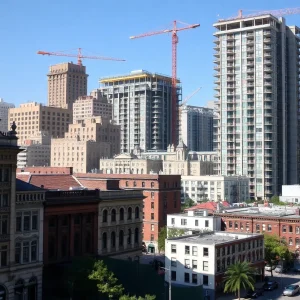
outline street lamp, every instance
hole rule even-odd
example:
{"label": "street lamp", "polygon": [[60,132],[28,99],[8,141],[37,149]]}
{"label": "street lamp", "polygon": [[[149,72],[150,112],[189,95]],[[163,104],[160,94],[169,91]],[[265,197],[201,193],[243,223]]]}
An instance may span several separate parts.
{"label": "street lamp", "polygon": [[171,294],[171,270],[167,268],[163,267],[160,267],[160,268],[165,270],[169,272],[169,300],[171,300],[172,299]]}

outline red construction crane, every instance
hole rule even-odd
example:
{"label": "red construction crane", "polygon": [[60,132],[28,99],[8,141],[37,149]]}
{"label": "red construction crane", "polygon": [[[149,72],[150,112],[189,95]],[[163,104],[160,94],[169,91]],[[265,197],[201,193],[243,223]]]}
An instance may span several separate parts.
{"label": "red construction crane", "polygon": [[197,93],[201,90],[202,87],[200,87],[193,92],[193,93],[188,96],[182,101],[181,106],[184,106],[190,99],[191,98]]}
{"label": "red construction crane", "polygon": [[232,17],[227,19],[221,19],[218,21],[226,21],[238,19],[249,18],[264,15],[268,15],[268,14],[272,15],[276,17],[281,17],[286,15],[290,15],[299,14],[300,12],[300,7],[296,8],[290,8],[274,10],[262,11],[257,12],[253,14],[243,15],[243,11],[241,10],[238,11],[238,15],[236,17]]}
{"label": "red construction crane", "polygon": [[176,132],[178,117],[178,113],[177,92],[177,88],[176,90],[177,84],[177,49],[178,39],[177,32],[190,29],[193,29],[200,26],[200,24],[195,24],[180,28],[177,28],[177,22],[182,23],[182,22],[177,21],[173,21],[173,27],[174,28],[157,31],[150,32],[142,34],[135,36],[131,36],[130,39],[135,39],[149,36],[167,33],[172,33],[172,99],[172,124],[171,128],[172,134],[172,144],[176,145],[177,139],[177,130]]}
{"label": "red construction crane", "polygon": [[81,50],[83,49],[79,48],[78,49],[78,53],[76,54],[70,54],[62,52],[54,52],[38,51],[37,54],[44,55],[60,56],[71,57],[76,57],[77,59],[77,64],[81,66],[82,66],[82,60],[83,58],[92,59],[106,60],[121,61],[126,61],[122,59],[108,57],[96,56],[92,56],[82,55]]}

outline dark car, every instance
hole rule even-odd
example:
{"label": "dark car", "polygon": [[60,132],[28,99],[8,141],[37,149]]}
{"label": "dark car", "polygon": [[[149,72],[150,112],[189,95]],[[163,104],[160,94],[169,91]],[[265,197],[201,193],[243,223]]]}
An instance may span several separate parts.
{"label": "dark car", "polygon": [[275,281],[269,281],[265,283],[263,287],[265,289],[263,290],[270,291],[271,291],[278,288],[278,283]]}
{"label": "dark car", "polygon": [[258,297],[263,295],[264,291],[264,289],[260,288],[258,288],[254,290],[249,290],[247,294],[246,293],[246,298],[250,298],[254,299],[258,298]]}

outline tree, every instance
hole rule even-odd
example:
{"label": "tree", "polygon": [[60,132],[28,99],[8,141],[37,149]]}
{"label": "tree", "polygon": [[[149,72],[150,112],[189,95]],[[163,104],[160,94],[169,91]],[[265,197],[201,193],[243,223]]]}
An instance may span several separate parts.
{"label": "tree", "polygon": [[164,251],[165,251],[165,240],[167,237],[167,230],[166,226],[161,228],[160,229],[158,236],[158,242],[157,240],[158,246],[158,250],[159,252]]}
{"label": "tree", "polygon": [[225,273],[224,281],[225,283],[224,292],[238,292],[238,299],[240,299],[240,292],[241,288],[247,289],[250,288],[254,291],[254,282],[255,284],[254,275],[254,269],[250,266],[248,262],[244,261],[245,262],[238,262],[232,265],[230,265]]}
{"label": "tree", "polygon": [[288,262],[291,260],[291,254],[285,241],[279,238],[278,236],[265,234],[264,236],[265,254],[265,260],[271,267],[271,276],[273,276],[272,267],[272,266],[277,265],[279,260],[284,260]]}
{"label": "tree", "polygon": [[270,202],[271,203],[273,203],[275,205],[281,205],[283,206],[287,204],[287,203],[280,201],[280,197],[276,195],[275,195],[271,197]]}
{"label": "tree", "polygon": [[185,203],[181,205],[181,210],[182,212],[186,209],[191,207],[195,205],[195,203],[192,199],[188,198],[186,198],[184,202]]}
{"label": "tree", "polygon": [[170,228],[168,229],[167,230],[167,237],[169,238],[178,237],[184,235],[186,231],[184,229],[176,228]]}
{"label": "tree", "polygon": [[122,285],[123,284],[117,284],[118,279],[115,276],[113,272],[109,271],[107,267],[104,263],[104,262],[100,260],[94,263],[94,268],[91,273],[88,277],[90,280],[94,280],[97,281],[97,285],[98,291],[104,294],[107,294],[110,299],[122,295],[124,289]]}
{"label": "tree", "polygon": [[140,297],[137,298],[137,296],[134,296],[124,295],[120,297],[119,300],[155,300],[156,298],[156,296],[152,295],[145,295],[145,297],[144,298],[140,296]]}

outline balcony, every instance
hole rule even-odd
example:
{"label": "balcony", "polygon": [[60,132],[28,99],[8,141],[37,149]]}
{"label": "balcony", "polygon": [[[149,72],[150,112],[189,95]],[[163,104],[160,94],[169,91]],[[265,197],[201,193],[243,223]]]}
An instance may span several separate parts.
{"label": "balcony", "polygon": [[265,30],[263,34],[265,35],[263,36],[271,36],[271,30]]}
{"label": "balcony", "polygon": [[254,47],[250,47],[248,46],[246,50],[247,50],[248,53],[253,53],[254,51]]}
{"label": "balcony", "polygon": [[247,73],[254,73],[254,68],[247,68]]}
{"label": "balcony", "polygon": [[265,44],[270,44],[272,42],[271,38],[264,38],[263,41]]}
{"label": "balcony", "polygon": [[272,93],[272,89],[264,89],[264,93]]}

